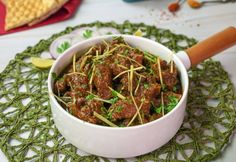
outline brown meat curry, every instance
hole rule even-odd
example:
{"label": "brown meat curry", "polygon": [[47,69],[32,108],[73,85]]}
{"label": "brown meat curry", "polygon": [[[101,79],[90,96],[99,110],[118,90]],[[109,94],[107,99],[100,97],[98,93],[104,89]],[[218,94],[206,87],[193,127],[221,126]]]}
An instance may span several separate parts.
{"label": "brown meat curry", "polygon": [[182,95],[182,89],[177,70],[173,61],[167,62],[147,52],[143,51],[131,46],[124,41],[122,37],[114,37],[112,41],[108,42],[104,41],[91,47],[80,57],[76,59],[76,54],[74,55],[72,63],[67,67],[56,81],[54,85],[54,90],[55,96],[62,107],[76,117],[87,122],[107,126],[117,126],[121,127],[132,126],[146,123],[158,119],[171,111],[176,106]]}

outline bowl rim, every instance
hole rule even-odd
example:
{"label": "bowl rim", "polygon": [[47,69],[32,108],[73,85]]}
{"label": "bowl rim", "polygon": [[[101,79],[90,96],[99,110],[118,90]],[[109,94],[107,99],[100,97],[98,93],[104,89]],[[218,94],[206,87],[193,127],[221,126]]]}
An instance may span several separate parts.
{"label": "bowl rim", "polygon": [[[122,34],[115,34],[111,35],[104,35],[91,38],[87,39],[88,40],[81,41],[73,45],[61,54],[56,60],[52,66],[48,74],[48,81],[47,79],[48,85],[48,89],[49,99],[51,100],[50,104],[50,106],[52,101],[56,106],[62,113],[70,118],[74,121],[81,124],[85,124],[85,125],[90,127],[110,130],[123,131],[136,129],[140,129],[144,127],[149,127],[155,124],[160,121],[164,120],[176,112],[181,106],[185,99],[187,99],[188,90],[189,86],[189,80],[188,76],[187,71],[182,61],[175,55],[173,55],[173,58],[174,62],[178,62],[179,65],[178,70],[184,78],[186,83],[185,85],[182,85],[183,91],[182,96],[180,100],[176,106],[168,113],[161,117],[150,122],[144,124],[126,127],[113,127],[100,125],[87,122],[74,116],[65,110],[57,101],[53,94],[51,83],[53,80],[52,73],[56,72],[55,71],[56,65],[61,63],[62,58],[64,58],[72,52],[74,48],[78,48],[78,46],[82,46],[90,42],[96,42],[96,40],[101,40],[98,42],[103,42],[101,41],[105,39],[109,39],[115,37],[121,37],[126,38],[137,39],[140,41],[145,41],[145,42],[154,44],[155,46],[159,46],[170,53],[173,53],[170,49],[160,43],[147,38],[132,35]],[[158,56],[158,54],[149,53],[156,56]],[[95,43],[91,44],[89,45],[91,46]]]}

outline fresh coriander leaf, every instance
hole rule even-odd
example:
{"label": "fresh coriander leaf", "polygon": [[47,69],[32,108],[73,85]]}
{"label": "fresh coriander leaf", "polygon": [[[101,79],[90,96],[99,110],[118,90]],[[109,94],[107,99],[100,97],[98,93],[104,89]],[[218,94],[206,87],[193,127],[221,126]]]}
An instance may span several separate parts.
{"label": "fresh coriander leaf", "polygon": [[71,46],[69,42],[66,41],[64,42],[58,47],[57,48],[57,53],[61,54],[62,53]]}
{"label": "fresh coriander leaf", "polygon": [[169,101],[166,107],[167,112],[170,112],[178,103],[178,98],[174,96],[170,96],[168,97]]}
{"label": "fresh coriander leaf", "polygon": [[157,107],[154,109],[157,114],[160,114],[164,106],[164,105],[161,104],[159,107]]}
{"label": "fresh coriander leaf", "polygon": [[126,49],[123,54],[126,55],[128,55],[129,51],[130,50]]}
{"label": "fresh coriander leaf", "polygon": [[118,113],[122,111],[123,107],[122,106],[118,106],[117,108],[116,106],[116,112],[118,112]]}
{"label": "fresh coriander leaf", "polygon": [[112,90],[112,95],[113,97],[117,97],[117,92],[114,90]]}
{"label": "fresh coriander leaf", "polygon": [[69,42],[64,42],[62,45],[62,46],[64,49],[68,49],[70,46]]}
{"label": "fresh coriander leaf", "polygon": [[147,89],[149,88],[149,84],[148,83],[144,83],[144,88]]}
{"label": "fresh coriander leaf", "polygon": [[154,71],[150,68],[147,70],[149,70],[149,74],[152,75],[154,75]]}
{"label": "fresh coriander leaf", "polygon": [[175,85],[173,88],[174,93],[175,92],[177,91],[177,87]]}
{"label": "fresh coriander leaf", "polygon": [[156,56],[154,56],[149,53],[145,51],[144,53],[144,57],[148,60],[155,63],[156,61]]}
{"label": "fresh coriander leaf", "polygon": [[92,37],[92,33],[93,31],[89,29],[86,29],[83,33],[83,37],[88,39],[88,38]]}
{"label": "fresh coriander leaf", "polygon": [[119,127],[127,127],[123,124],[120,124]]}
{"label": "fresh coriander leaf", "polygon": [[112,119],[112,115],[114,110],[114,108],[112,108],[108,110],[108,114],[107,115],[108,119]]}
{"label": "fresh coriander leaf", "polygon": [[103,106],[102,105],[101,110],[103,113],[107,113],[108,112],[106,108]]}
{"label": "fresh coriander leaf", "polygon": [[108,111],[103,105],[101,108],[101,111],[104,117],[108,119],[109,119]]}
{"label": "fresh coriander leaf", "polygon": [[88,75],[89,80],[90,79],[92,75],[92,70],[91,70]]}
{"label": "fresh coriander leaf", "polygon": [[114,42],[116,40],[120,43],[121,43],[125,42],[123,37],[119,36],[116,36],[112,37]]}
{"label": "fresh coriander leaf", "polygon": [[112,104],[115,104],[117,102],[118,98],[119,97],[116,97],[111,99],[108,101]]}
{"label": "fresh coriander leaf", "polygon": [[96,97],[92,94],[88,94],[90,95],[86,96],[86,100],[91,100],[95,98]]}
{"label": "fresh coriander leaf", "polygon": [[59,47],[57,47],[57,53],[61,54],[62,52],[63,54],[63,50]]}

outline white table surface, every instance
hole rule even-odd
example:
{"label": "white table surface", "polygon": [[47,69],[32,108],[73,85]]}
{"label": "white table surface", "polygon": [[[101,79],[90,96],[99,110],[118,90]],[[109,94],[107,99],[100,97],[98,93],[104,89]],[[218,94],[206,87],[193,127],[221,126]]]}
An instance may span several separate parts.
{"label": "white table surface", "polygon": [[[89,23],[97,20],[104,21],[114,21],[121,23],[126,20],[133,22],[145,22],[143,23],[154,25],[160,28],[167,28],[176,33],[181,33],[197,39],[201,40],[212,34],[229,26],[236,26],[236,3],[220,4],[208,5],[198,9],[191,9],[186,3],[182,5],[180,11],[174,16],[166,11],[167,5],[172,0],[146,0],[136,3],[126,3],[121,0],[84,0],[76,14],[72,19],[62,22],[35,29],[17,33],[3,36],[0,36],[0,72],[3,70],[10,60],[14,58],[16,53],[23,51],[27,47],[31,45],[32,46],[37,43],[41,39],[46,39],[54,33],[64,30],[68,26],[74,26],[83,23]],[[215,59],[220,60],[224,67],[228,72],[235,85],[236,85],[236,46],[235,46],[214,57]],[[232,142],[224,151],[221,156],[217,158],[214,162],[233,162],[236,158],[236,136],[232,137]],[[0,161],[3,162],[8,161],[0,150]],[[163,12],[167,13],[163,16]]]}

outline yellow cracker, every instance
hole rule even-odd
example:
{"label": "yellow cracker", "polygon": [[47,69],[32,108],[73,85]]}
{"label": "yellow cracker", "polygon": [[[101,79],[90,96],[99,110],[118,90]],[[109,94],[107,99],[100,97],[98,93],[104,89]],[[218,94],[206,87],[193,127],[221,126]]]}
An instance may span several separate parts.
{"label": "yellow cracker", "polygon": [[5,22],[5,30],[9,30],[26,24],[29,24],[37,20],[43,20],[49,16],[49,12],[51,14],[58,10],[67,0],[19,0],[5,0],[5,3],[7,11]]}
{"label": "yellow cracker", "polygon": [[30,26],[31,26],[40,22],[46,19],[50,16],[58,11],[68,0],[58,0],[58,3],[56,7],[41,17],[37,19],[36,19],[33,21],[27,24]]}

